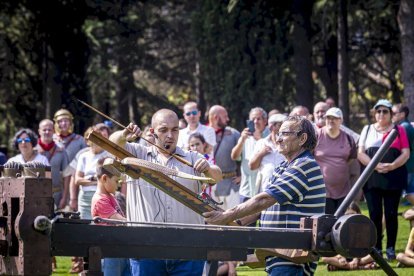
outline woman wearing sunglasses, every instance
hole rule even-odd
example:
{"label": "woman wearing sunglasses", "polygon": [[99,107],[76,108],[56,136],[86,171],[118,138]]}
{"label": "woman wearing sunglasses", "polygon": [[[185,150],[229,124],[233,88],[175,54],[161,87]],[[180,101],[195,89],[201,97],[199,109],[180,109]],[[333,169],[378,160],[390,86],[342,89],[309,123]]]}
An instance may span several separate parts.
{"label": "woman wearing sunglasses", "polygon": [[28,162],[33,162],[33,161],[42,163],[48,166],[50,165],[48,159],[44,156],[39,153],[34,149],[37,144],[37,135],[30,129],[25,128],[18,131],[15,135],[13,139],[13,143],[16,149],[21,153],[9,159],[8,162],[13,162],[11,161],[18,162],[24,164]]}
{"label": "woman wearing sunglasses", "polygon": [[392,124],[392,105],[388,100],[380,99],[374,107],[375,117],[375,123],[364,127],[359,141],[358,158],[364,167],[368,164],[392,129],[398,130],[398,135],[381,161],[377,166],[363,188],[364,193],[369,211],[370,218],[374,223],[377,229],[377,240],[375,248],[382,254],[382,220],[384,212],[385,218],[387,236],[386,251],[387,259],[390,261],[395,259],[395,247],[398,228],[398,207],[402,191],[407,186],[407,170],[404,165],[408,159],[410,152],[408,139],[404,128],[398,125]]}

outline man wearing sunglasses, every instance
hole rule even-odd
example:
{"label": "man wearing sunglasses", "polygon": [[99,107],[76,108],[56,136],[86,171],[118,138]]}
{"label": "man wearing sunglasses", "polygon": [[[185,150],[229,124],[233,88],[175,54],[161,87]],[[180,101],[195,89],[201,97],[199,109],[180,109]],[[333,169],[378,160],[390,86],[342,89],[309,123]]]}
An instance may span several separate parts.
{"label": "man wearing sunglasses", "polygon": [[407,188],[403,193],[408,201],[414,206],[414,128],[408,119],[409,111],[409,107],[400,103],[396,104],[392,107],[392,113],[393,115],[392,119],[393,123],[401,125],[405,129],[409,143],[410,147],[410,156],[408,160],[405,165],[408,171],[408,183]]}
{"label": "man wearing sunglasses", "polygon": [[190,135],[197,132],[203,135],[208,145],[207,152],[211,157],[214,151],[212,150],[216,143],[216,138],[214,129],[212,127],[206,126],[200,123],[200,119],[201,113],[198,107],[196,102],[187,102],[183,108],[184,111],[183,116],[187,123],[187,127],[179,131],[179,136],[177,146],[182,148],[188,151],[188,140]]}

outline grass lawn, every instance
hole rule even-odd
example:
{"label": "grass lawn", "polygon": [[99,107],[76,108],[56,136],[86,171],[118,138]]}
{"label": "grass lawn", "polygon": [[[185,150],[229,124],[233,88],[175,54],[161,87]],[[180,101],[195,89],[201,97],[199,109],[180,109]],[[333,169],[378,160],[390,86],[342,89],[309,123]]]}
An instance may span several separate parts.
{"label": "grass lawn", "polygon": [[[348,271],[344,271],[328,272],[324,264],[320,263],[317,268],[316,275],[334,275],[361,276],[361,274],[366,275],[386,275],[380,270]],[[405,248],[410,230],[409,223],[399,216],[399,227],[397,239],[396,249],[396,253],[403,252]],[[57,257],[58,269],[53,275],[74,275],[66,273],[69,271],[71,263],[70,261],[70,257]],[[237,267],[238,275],[243,276],[261,276],[268,275],[261,269],[250,269],[247,267]],[[390,264],[395,270],[398,275],[414,275],[414,268],[396,268],[397,261],[395,261]],[[365,204],[361,202],[360,206],[362,211],[364,215],[369,215]],[[402,212],[410,207],[400,205],[399,212]],[[382,247],[385,248],[385,241]]]}

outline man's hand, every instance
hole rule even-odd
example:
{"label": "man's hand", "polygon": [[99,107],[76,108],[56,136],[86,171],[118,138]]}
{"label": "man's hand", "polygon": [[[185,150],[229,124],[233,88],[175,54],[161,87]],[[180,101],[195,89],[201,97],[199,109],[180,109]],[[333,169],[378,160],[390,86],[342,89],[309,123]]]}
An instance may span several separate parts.
{"label": "man's hand", "polygon": [[141,132],[140,128],[136,125],[132,123],[130,123],[127,127],[122,133],[122,135],[126,141],[133,141],[140,137],[142,132]]}
{"label": "man's hand", "polygon": [[210,169],[210,165],[208,161],[202,157],[195,162],[194,167],[195,170],[200,173],[204,173],[208,171]]}
{"label": "man's hand", "polygon": [[272,149],[270,146],[265,145],[260,151],[260,153],[259,151],[260,156],[264,157],[265,156],[268,154],[272,153],[273,150]]}
{"label": "man's hand", "polygon": [[57,207],[58,210],[64,209],[66,206],[67,199],[62,197]]}
{"label": "man's hand", "polygon": [[209,211],[211,212],[206,212],[201,215],[205,218],[205,222],[208,224],[225,225],[226,225],[232,221],[232,220],[228,218],[228,216],[223,213],[225,212],[219,211]]}
{"label": "man's hand", "polygon": [[249,129],[250,128],[246,128],[241,132],[241,136],[240,137],[243,142],[248,138],[248,137],[253,135],[254,134],[250,132]]}
{"label": "man's hand", "polygon": [[241,176],[235,176],[233,177],[232,178],[232,183],[234,184],[238,184],[236,185],[240,184],[241,180]]}

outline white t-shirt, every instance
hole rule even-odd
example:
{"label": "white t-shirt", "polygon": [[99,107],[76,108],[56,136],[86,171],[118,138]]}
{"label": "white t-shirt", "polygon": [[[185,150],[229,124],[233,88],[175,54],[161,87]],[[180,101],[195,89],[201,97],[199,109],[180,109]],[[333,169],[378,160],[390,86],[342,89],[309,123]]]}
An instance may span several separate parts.
{"label": "white t-shirt", "polygon": [[[268,136],[259,140],[256,144],[254,150],[254,155],[256,155],[263,147],[268,146],[272,149],[271,153],[265,155],[262,159],[260,165],[258,169],[258,174],[260,174],[260,177],[258,177],[258,182],[260,179],[260,183],[257,182],[256,187],[258,193],[264,190],[269,180],[273,174],[274,169],[282,162],[285,161],[285,157],[279,153],[275,145],[271,140],[271,135]],[[260,187],[257,186],[259,184],[260,184]]]}
{"label": "white t-shirt", "polygon": [[[108,152],[104,151],[101,152],[97,154],[92,153],[91,149],[82,153],[79,157],[76,170],[79,171],[83,172],[85,177],[90,176],[95,176],[96,174],[96,167],[98,160],[99,160],[104,157],[111,156]],[[80,189],[83,191],[96,191],[96,185],[86,186],[82,186],[81,184]]]}
{"label": "white t-shirt", "polygon": [[[41,154],[39,153],[37,153],[34,159],[29,162],[39,162],[47,166],[50,166],[50,164],[47,158]],[[19,154],[9,159],[7,162],[13,162],[11,161],[22,163],[20,164],[24,164],[28,163],[23,158],[22,154]]]}
{"label": "white t-shirt", "polygon": [[186,128],[180,130],[178,139],[177,146],[185,150],[188,150],[189,143],[188,142],[190,135],[197,132],[203,135],[205,139],[206,143],[207,143],[212,146],[212,149],[216,144],[216,139],[215,130],[211,127],[203,125],[199,123],[197,128],[193,131],[190,130],[188,125]]}

